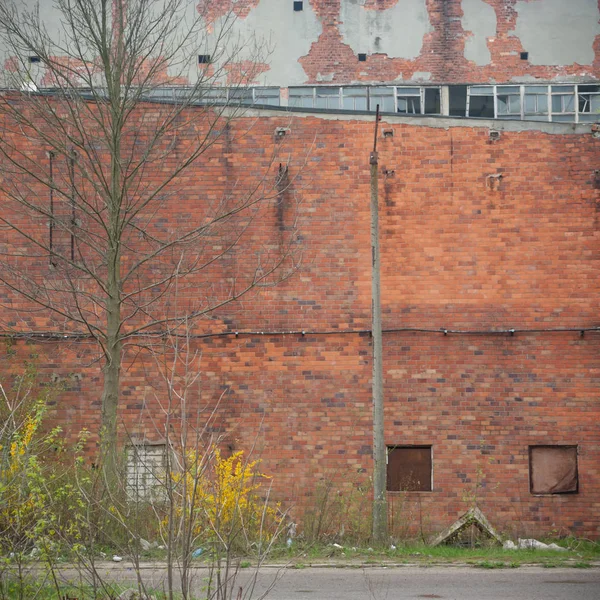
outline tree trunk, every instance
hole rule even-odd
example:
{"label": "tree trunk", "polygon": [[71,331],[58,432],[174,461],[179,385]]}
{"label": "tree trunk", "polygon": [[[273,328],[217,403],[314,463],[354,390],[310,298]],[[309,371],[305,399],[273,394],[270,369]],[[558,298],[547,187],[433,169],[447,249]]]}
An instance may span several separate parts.
{"label": "tree trunk", "polygon": [[119,296],[108,299],[107,316],[106,363],[103,369],[104,377],[102,399],[101,442],[101,461],[103,465],[105,478],[109,485],[118,482],[117,415],[119,396],[122,344],[119,336],[120,314]]}

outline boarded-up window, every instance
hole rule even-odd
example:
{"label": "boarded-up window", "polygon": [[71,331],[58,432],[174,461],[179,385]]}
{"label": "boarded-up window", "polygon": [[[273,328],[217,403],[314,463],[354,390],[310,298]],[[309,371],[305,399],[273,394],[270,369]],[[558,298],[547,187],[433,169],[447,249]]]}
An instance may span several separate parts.
{"label": "boarded-up window", "polygon": [[530,488],[532,494],[549,494],[578,493],[577,446],[530,446],[529,450],[530,460]]}
{"label": "boarded-up window", "polygon": [[165,491],[164,486],[166,470],[166,444],[137,444],[127,447],[127,467],[126,472],[128,496],[134,500],[147,501],[163,499]]}
{"label": "boarded-up window", "polygon": [[431,446],[389,446],[388,450],[387,471],[387,491],[432,491],[432,469]]}

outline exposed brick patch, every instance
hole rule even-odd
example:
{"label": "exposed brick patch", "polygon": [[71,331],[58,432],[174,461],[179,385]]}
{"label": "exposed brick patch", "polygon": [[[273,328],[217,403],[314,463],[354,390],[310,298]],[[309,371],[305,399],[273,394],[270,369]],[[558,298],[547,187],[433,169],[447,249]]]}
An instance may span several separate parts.
{"label": "exposed brick patch", "polygon": [[239,18],[243,18],[247,17],[250,11],[257,6],[260,0],[201,0],[197,5],[197,9],[199,13],[208,23],[212,23],[216,19],[230,13]]}
{"label": "exposed brick patch", "polygon": [[[357,57],[343,42],[338,29],[339,17],[339,0],[312,0],[313,7],[322,20],[323,32],[308,54],[299,60],[307,74],[307,83],[319,83],[325,73],[332,79],[326,80],[334,83],[369,82],[390,82],[396,79],[410,80],[415,72],[431,73],[431,82],[447,83],[509,82],[515,77],[529,76],[548,81],[558,77],[598,77],[600,72],[600,35],[594,42],[595,59],[592,65],[567,65],[555,66],[533,65],[520,59],[520,52],[524,51],[520,39],[510,33],[515,30],[517,15],[514,6],[514,0],[485,0],[497,13],[497,33],[493,41],[487,43],[491,54],[490,65],[479,66],[464,57],[465,41],[472,33],[464,31],[461,22],[463,15],[461,0],[427,0],[426,6],[433,31],[425,35],[420,56],[412,61],[385,55],[369,55],[366,62],[358,63]],[[376,10],[385,10],[397,4],[392,0],[381,2],[370,0],[366,8]]]}
{"label": "exposed brick patch", "polygon": [[256,83],[257,78],[263,73],[270,70],[269,64],[265,63],[259,63],[248,60],[245,61],[231,62],[225,65],[224,70],[226,73],[226,85],[230,86],[241,85],[250,85]]}
{"label": "exposed brick patch", "polygon": [[399,0],[365,0],[363,5],[365,9],[370,10],[386,10],[393,7],[397,4]]}

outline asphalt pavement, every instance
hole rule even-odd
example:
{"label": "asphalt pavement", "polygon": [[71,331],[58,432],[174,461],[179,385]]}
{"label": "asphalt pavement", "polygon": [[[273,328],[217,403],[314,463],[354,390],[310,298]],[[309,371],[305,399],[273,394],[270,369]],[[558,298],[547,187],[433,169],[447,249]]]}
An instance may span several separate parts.
{"label": "asphalt pavement", "polygon": [[[588,569],[568,568],[521,567],[513,569],[485,569],[462,566],[410,566],[371,567],[357,566],[344,568],[326,567],[285,568],[274,566],[262,567],[258,572],[251,567],[239,570],[232,586],[234,599],[241,586],[244,599],[265,597],[271,600],[403,600],[424,599],[471,600],[600,600],[600,568],[596,566]],[[105,565],[98,570],[108,580],[135,583],[135,571],[125,563]],[[142,579],[150,588],[163,589],[166,575],[163,565],[146,565],[141,568]],[[195,584],[199,592],[206,583],[209,570],[197,567],[194,571]],[[63,577],[70,575],[64,570]]]}

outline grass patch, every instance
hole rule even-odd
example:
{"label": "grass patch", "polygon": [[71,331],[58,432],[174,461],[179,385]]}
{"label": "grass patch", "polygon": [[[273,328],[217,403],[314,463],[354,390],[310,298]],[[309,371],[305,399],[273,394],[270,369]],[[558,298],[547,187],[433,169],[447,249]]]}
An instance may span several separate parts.
{"label": "grass patch", "polygon": [[486,569],[502,569],[507,567],[508,565],[503,562],[499,561],[481,561],[474,564],[475,567]]}
{"label": "grass patch", "polygon": [[300,556],[306,559],[308,563],[334,560],[340,563],[348,562],[366,564],[380,564],[384,563],[403,564],[407,563],[428,564],[451,564],[455,563],[470,564],[485,568],[517,568],[525,564],[571,566],[582,565],[577,568],[592,568],[594,562],[600,561],[600,544],[592,542],[568,538],[555,541],[566,551],[528,549],[504,550],[500,545],[471,548],[444,545],[433,547],[420,543],[398,543],[396,547],[376,548],[354,546],[350,543],[341,543],[342,549],[336,548],[330,544],[303,544],[300,540],[296,540],[292,548],[277,549],[271,557],[277,561],[282,560],[288,561]]}

